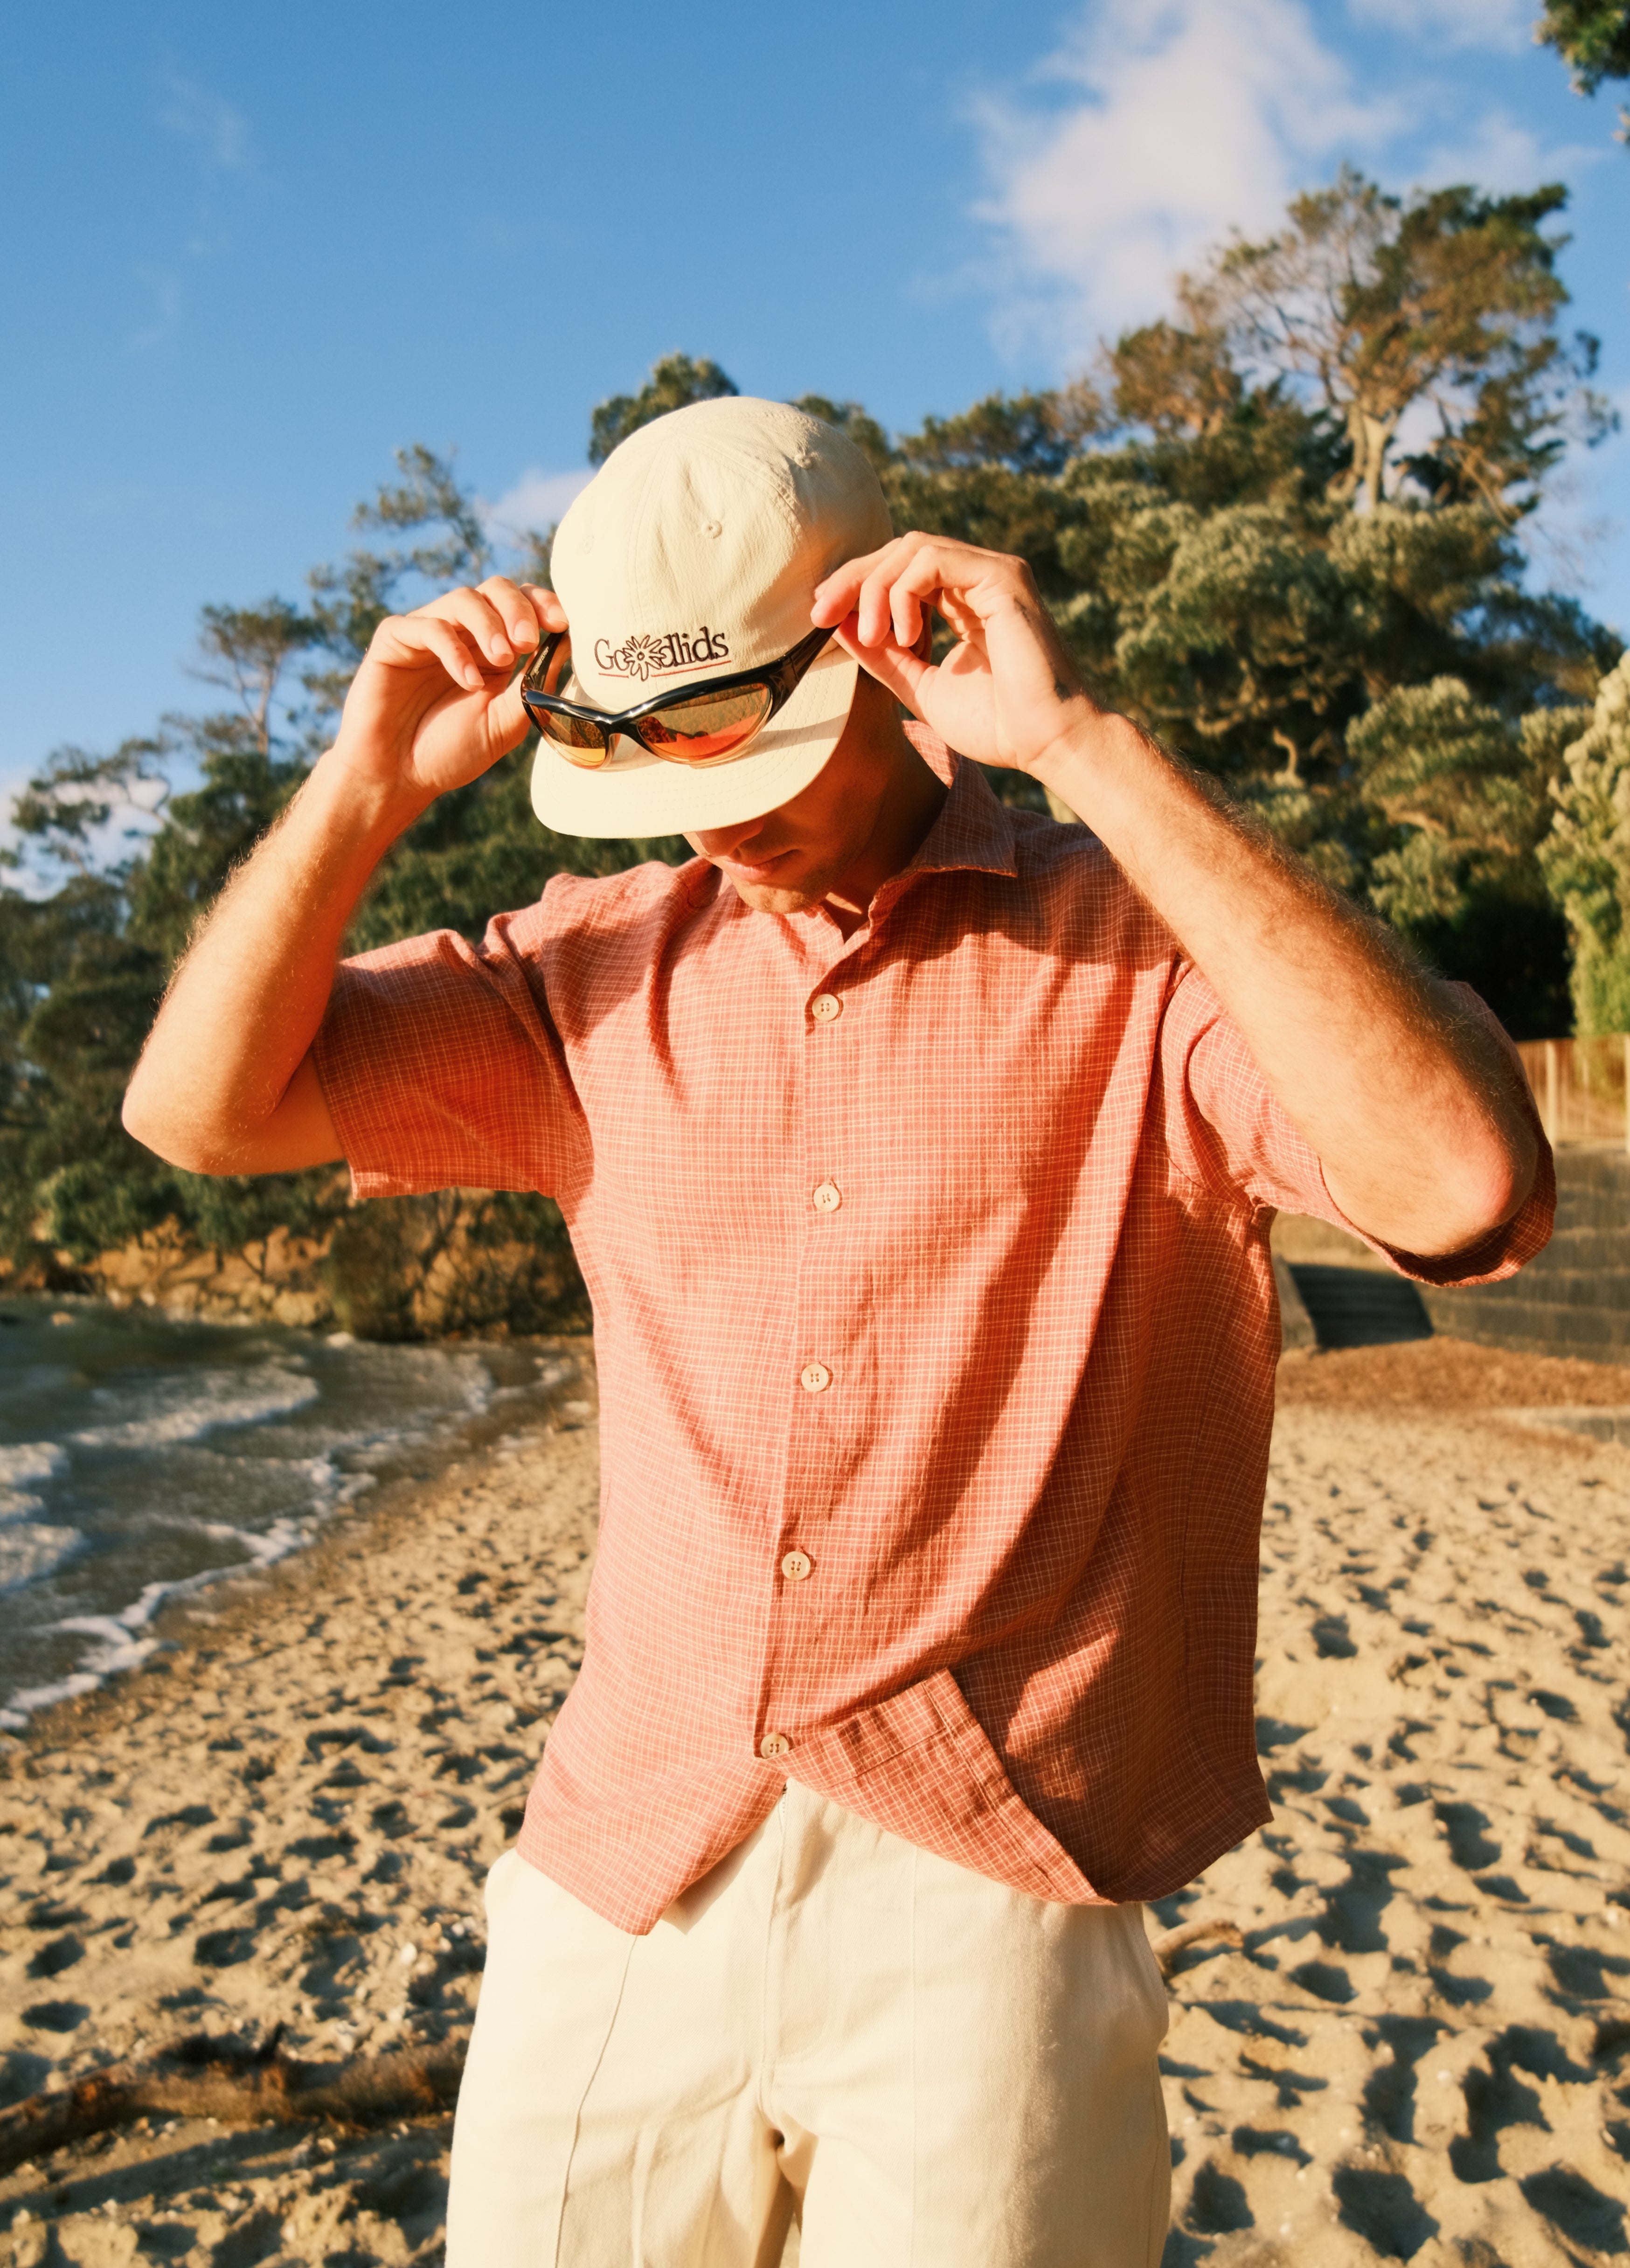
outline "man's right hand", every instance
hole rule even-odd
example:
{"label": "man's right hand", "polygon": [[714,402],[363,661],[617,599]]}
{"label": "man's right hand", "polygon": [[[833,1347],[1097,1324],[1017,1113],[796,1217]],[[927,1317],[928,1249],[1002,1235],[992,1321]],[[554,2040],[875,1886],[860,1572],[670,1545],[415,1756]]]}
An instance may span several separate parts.
{"label": "man's right hand", "polygon": [[545,636],[566,627],[565,613],[552,591],[495,575],[476,586],[457,587],[407,615],[387,616],[377,628],[347,696],[338,735],[326,763],[417,809],[476,778],[520,742],[528,727],[514,664]]}

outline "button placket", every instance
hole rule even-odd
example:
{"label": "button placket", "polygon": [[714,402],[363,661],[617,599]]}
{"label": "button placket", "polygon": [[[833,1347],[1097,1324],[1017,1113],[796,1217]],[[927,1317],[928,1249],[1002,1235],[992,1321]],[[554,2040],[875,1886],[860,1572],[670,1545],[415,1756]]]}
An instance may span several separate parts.
{"label": "button placket", "polygon": [[[844,1093],[844,1050],[827,1045],[815,1028],[835,1025],[845,1014],[844,998],[824,988],[806,1003],[806,1035],[812,1042],[803,1059],[800,1143],[807,1204],[815,1213],[830,1218],[845,1201],[839,1183],[822,1169],[845,1135],[847,1116]],[[800,1261],[796,1300],[798,1336],[806,1348],[830,1336],[834,1351],[847,1343],[846,1305],[839,1289],[846,1238],[809,1236]],[[800,1680],[798,1630],[817,1607],[813,1597],[805,1611],[793,1614],[785,1592],[808,1584],[816,1567],[813,1556],[796,1543],[781,1551],[778,1594],[788,1611],[771,1613],[759,1705],[773,1719],[778,1688],[784,1695]],[[808,1421],[793,1420],[778,1523],[781,1538],[817,1530],[830,1511],[821,1459],[814,1454],[815,1439],[827,1430],[812,1410]],[[811,1398],[826,1395],[837,1382],[830,1363],[813,1352],[801,1360],[800,1387]],[[774,1729],[761,1734],[757,1754],[769,1762],[790,1754],[793,1742],[787,1734]]]}

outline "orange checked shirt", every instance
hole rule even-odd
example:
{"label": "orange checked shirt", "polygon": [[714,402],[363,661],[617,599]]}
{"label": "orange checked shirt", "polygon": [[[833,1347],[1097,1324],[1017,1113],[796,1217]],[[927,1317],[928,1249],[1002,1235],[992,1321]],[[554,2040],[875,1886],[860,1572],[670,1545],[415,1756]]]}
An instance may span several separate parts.
{"label": "orange checked shirt", "polygon": [[[1085,1904],[1169,1893],[1271,1815],[1254,1754],[1252,1691],[1258,1536],[1280,1333],[1266,1237],[1276,1207],[1339,1220],[1315,1157],[1274,1100],[1215,995],[1089,833],[999,804],[980,774],[918,729],[915,743],[952,788],[929,836],[847,942],[825,909],[786,918],[751,911],[706,862],[549,881],[539,904],[494,919],[478,947],[443,932],[345,962],[317,1043],[318,1072],[361,1197],[473,1185],[549,1192],[562,1205],[594,1302],[602,1412],[602,1520],[582,1671],[549,1740],[519,1841],[521,1854],[610,1921],[638,1933],[768,1815],[788,1776],[914,1843],[1043,1898]],[[1394,1260],[1423,1280],[1471,1283],[1509,1274],[1546,1241],[1553,1198],[1547,1153],[1542,1184],[1511,1225],[1453,1261]]]}

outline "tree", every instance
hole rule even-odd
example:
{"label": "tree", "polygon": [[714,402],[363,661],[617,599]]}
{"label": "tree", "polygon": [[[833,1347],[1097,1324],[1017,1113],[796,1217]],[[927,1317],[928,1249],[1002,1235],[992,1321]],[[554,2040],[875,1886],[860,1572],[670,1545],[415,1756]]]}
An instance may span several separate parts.
{"label": "tree", "polygon": [[425,595],[460,582],[478,582],[490,571],[492,554],[473,497],[460,486],[452,462],[419,443],[394,453],[402,480],[355,507],[351,525],[362,530],[396,530],[418,535],[418,542],[381,550],[359,546],[341,564],[315,567],[308,578],[313,595],[311,642],[332,656],[331,666],[309,673],[305,681],[321,718],[337,711],[378,623],[417,595],[402,588],[417,583]]}
{"label": "tree", "polygon": [[253,727],[255,740],[262,755],[269,754],[272,743],[272,712],[291,658],[312,646],[317,635],[317,624],[284,600],[273,597],[248,609],[207,604],[201,609],[200,658],[190,671],[197,679],[233,693]]}
{"label": "tree", "polygon": [[[806,394],[798,405],[846,431],[876,468],[896,521],[1023,555],[1097,691],[1222,780],[1331,881],[1381,912],[1446,972],[1468,977],[1521,1036],[1565,1025],[1569,936],[1581,1028],[1623,1028],[1630,1014],[1630,662],[1573,599],[1528,588],[1519,507],[1549,470],[1562,429],[1532,422],[1567,389],[1543,354],[1561,302],[1540,225],[1554,200],[1390,200],[1348,175],[1332,190],[1297,202],[1280,235],[1181,286],[1171,314],[1106,349],[1097,385],[999,395],[893,436],[859,403]],[[63,1250],[80,1260],[170,1219],[199,1242],[240,1245],[281,1227],[327,1234],[343,1217],[343,1183],[333,1174],[219,1182],[175,1173],[128,1141],[117,1122],[123,1083],[175,956],[239,860],[298,789],[380,616],[492,564],[484,524],[451,460],[416,445],[354,520],[365,539],[341,563],[313,571],[311,602],[203,610],[198,674],[234,695],[235,709],[179,718],[103,756],[59,750],[17,806],[34,887],[0,887],[0,1239],[11,1256]],[[347,1226],[332,1250],[336,1294],[367,1329],[387,1333],[491,1317],[508,1282],[517,1329],[557,1308],[569,1276],[558,1215],[532,1197],[466,1202],[411,1201]],[[476,938],[492,911],[531,902],[553,871],[600,874],[686,845],[552,836],[529,808],[530,741],[475,783],[435,802],[385,859],[351,928],[353,951],[441,926]],[[657,415],[735,390],[717,364],[675,355],[592,414],[591,460]],[[1398,454],[1405,412],[1437,401],[1435,456]],[[1275,356],[1245,321],[1272,278],[1283,282]],[[456,1245],[465,1270],[451,1299],[425,1288]],[[1001,773],[997,792],[1039,804],[1034,783]],[[1385,423],[1393,424],[1355,443],[1353,403]],[[547,570],[548,534],[534,534],[530,565]]]}
{"label": "tree", "polygon": [[[1543,0],[1542,13],[1534,29],[1537,41],[1554,47],[1570,68],[1574,92],[1583,97],[1594,96],[1604,77],[1630,77],[1630,0]],[[1621,106],[1616,139],[1630,144],[1630,109]]]}
{"label": "tree", "polygon": [[917,469],[953,471],[996,465],[1015,473],[1057,476],[1080,451],[1087,439],[1103,431],[1107,422],[1103,403],[1095,388],[1082,379],[1059,391],[1025,393],[1011,399],[999,392],[950,419],[926,418],[920,431],[902,442],[896,453],[902,461]]}
{"label": "tree", "polygon": [[1562,773],[1553,790],[1558,808],[1552,832],[1539,851],[1553,893],[1565,911],[1574,947],[1572,985],[1577,1030],[1585,1035],[1630,1032],[1630,652],[1604,680],[1582,732],[1561,751]]}
{"label": "tree", "polygon": [[738,394],[739,389],[719,364],[705,357],[698,363],[682,353],[660,359],[638,395],[615,395],[599,404],[592,413],[588,458],[591,464],[599,466],[622,441],[642,426],[671,411],[698,401]]}
{"label": "tree", "polygon": [[821,419],[844,432],[864,453],[882,478],[897,460],[897,454],[884,428],[859,404],[852,401],[835,402],[824,396],[811,394],[800,397],[790,405]]}
{"label": "tree", "polygon": [[[1329,880],[1384,913],[1437,965],[1473,983],[1520,1034],[1553,1032],[1567,1023],[1567,929],[1546,891],[1535,852],[1550,815],[1545,784],[1567,716],[1618,658],[1619,644],[1569,599],[1529,590],[1512,515],[1484,497],[1409,482],[1365,512],[1352,509],[1348,435],[1319,394],[1286,371],[1243,366],[1212,297],[1190,283],[1171,320],[1126,335],[1104,357],[1113,429],[1080,431],[1058,470],[1020,468],[998,398],[955,422],[955,447],[944,446],[941,426],[897,438],[882,474],[896,520],[1024,555],[1095,689],[1220,777]],[[999,776],[998,792],[1033,801],[1028,784]]]}
{"label": "tree", "polygon": [[1237,412],[1244,393],[1244,382],[1229,358],[1227,339],[1200,309],[1190,303],[1182,311],[1191,319],[1186,326],[1162,320],[1123,335],[1106,355],[1115,417],[1123,427],[1145,427],[1163,440],[1216,436]]}
{"label": "tree", "polygon": [[1349,167],[1331,188],[1294,198],[1284,229],[1258,244],[1235,237],[1199,279],[1184,279],[1184,295],[1227,337],[1235,362],[1302,386],[1345,435],[1347,459],[1331,483],[1332,496],[1376,506],[1393,492],[1390,460],[1405,417],[1414,409],[1435,418],[1437,430],[1402,462],[1418,487],[1437,502],[1478,500],[1509,519],[1529,510],[1572,432],[1594,443],[1618,422],[1586,382],[1595,369],[1598,343],[1584,332],[1560,339],[1555,321],[1568,298],[1555,266],[1566,239],[1545,233],[1543,224],[1566,204],[1567,190],[1554,184],[1525,195],[1493,199],[1464,186],[1392,197]]}
{"label": "tree", "polygon": [[1531,711],[1515,724],[1497,708],[1478,701],[1463,681],[1448,677],[1393,689],[1349,727],[1346,742],[1366,800],[1388,822],[1392,843],[1372,861],[1370,902],[1429,961],[1476,974],[1481,990],[1498,992],[1502,1020],[1530,1033],[1560,1031],[1572,1020],[1565,983],[1566,924],[1548,890],[1536,855],[1552,821],[1551,783],[1563,747],[1588,719],[1589,711],[1556,706]]}

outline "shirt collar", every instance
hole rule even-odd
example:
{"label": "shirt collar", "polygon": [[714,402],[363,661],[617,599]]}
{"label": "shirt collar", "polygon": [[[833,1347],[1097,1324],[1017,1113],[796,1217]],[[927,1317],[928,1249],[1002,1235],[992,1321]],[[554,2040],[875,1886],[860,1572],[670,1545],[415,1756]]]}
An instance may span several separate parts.
{"label": "shirt collar", "polygon": [[921,724],[907,723],[903,729],[914,747],[949,790],[933,825],[908,865],[883,883],[874,895],[870,916],[874,923],[890,908],[903,892],[926,875],[962,871],[979,871],[1016,879],[1015,840],[1011,812],[994,794],[977,765],[960,755]]}

